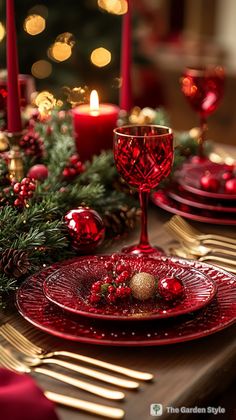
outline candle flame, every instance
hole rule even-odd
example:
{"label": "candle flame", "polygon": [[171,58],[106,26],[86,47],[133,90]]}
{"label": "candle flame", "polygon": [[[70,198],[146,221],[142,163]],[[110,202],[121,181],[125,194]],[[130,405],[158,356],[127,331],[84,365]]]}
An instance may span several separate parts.
{"label": "candle flame", "polygon": [[98,94],[96,90],[92,90],[90,96],[90,111],[93,113],[98,113],[99,111],[99,99]]}

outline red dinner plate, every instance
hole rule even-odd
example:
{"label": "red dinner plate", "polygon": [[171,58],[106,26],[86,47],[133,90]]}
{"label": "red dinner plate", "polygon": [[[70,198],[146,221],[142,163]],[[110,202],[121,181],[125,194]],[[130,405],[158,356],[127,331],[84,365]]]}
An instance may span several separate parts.
{"label": "red dinner plate", "polygon": [[176,201],[189,206],[194,207],[201,209],[208,210],[215,212],[236,213],[236,205],[228,205],[228,201],[225,201],[225,204],[221,203],[216,200],[213,201],[203,197],[197,196],[187,191],[185,191],[177,185],[174,185],[166,190],[167,195],[172,198]]}
{"label": "red dinner plate", "polygon": [[221,330],[233,324],[236,320],[236,277],[223,270],[197,261],[180,259],[175,257],[159,257],[158,259],[169,264],[170,262],[182,265],[190,269],[196,269],[214,281],[217,286],[217,295],[210,304],[196,312],[177,317],[167,319],[144,322],[132,322],[128,323],[120,322],[106,322],[80,316],[75,317],[48,301],[43,292],[43,281],[56,270],[63,266],[69,267],[74,261],[56,264],[28,278],[19,288],[16,295],[17,308],[25,319],[38,328],[51,334],[66,339],[94,344],[117,346],[144,346],[161,345],[187,341],[204,337]]}
{"label": "red dinner plate", "polygon": [[[66,266],[60,268],[48,277],[43,284],[44,292],[48,299],[63,309],[71,312],[80,315],[107,320],[126,321],[149,320],[161,318],[167,318],[195,311],[206,305],[215,295],[216,291],[216,287],[212,280],[196,270],[171,261],[164,261],[146,257],[144,258],[139,258],[127,255],[117,254],[115,261],[112,256],[88,256],[76,261],[68,267]],[[89,297],[92,284],[101,279],[110,273],[106,267],[108,263],[112,265],[114,273],[117,264],[121,264],[132,270],[133,274],[144,272],[152,274],[156,279],[166,277],[177,277],[182,281],[185,291],[182,299],[178,300],[171,304],[167,304],[163,299],[149,299],[146,301],[141,301],[134,299],[128,299],[118,301],[118,304],[111,304],[104,302],[100,305],[94,305],[90,303]]]}
{"label": "red dinner plate", "polygon": [[228,213],[223,213],[217,212],[217,214],[213,211],[198,209],[178,202],[170,198],[164,190],[161,190],[153,193],[152,198],[153,203],[159,207],[171,213],[179,215],[194,221],[198,221],[206,223],[222,225],[232,225],[232,226],[236,225],[236,217],[233,217],[233,215]]}
{"label": "red dinner plate", "polygon": [[213,175],[220,180],[222,176],[225,172],[229,166],[222,164],[218,164],[207,161],[206,163],[199,165],[195,163],[187,163],[183,165],[181,169],[176,171],[175,176],[175,180],[180,184],[182,188],[190,192],[199,196],[222,200],[236,200],[236,194],[231,194],[224,192],[223,185],[218,192],[214,192],[206,191],[201,188],[200,181],[202,176],[207,172],[209,172]]}

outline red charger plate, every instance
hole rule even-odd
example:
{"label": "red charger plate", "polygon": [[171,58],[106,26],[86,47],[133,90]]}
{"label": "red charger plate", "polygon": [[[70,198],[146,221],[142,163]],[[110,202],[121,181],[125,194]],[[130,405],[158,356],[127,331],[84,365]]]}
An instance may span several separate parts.
{"label": "red charger plate", "polygon": [[17,307],[22,316],[32,324],[42,330],[65,339],[102,345],[121,346],[146,346],[170,344],[192,340],[207,336],[223,329],[233,324],[236,320],[236,277],[223,270],[198,261],[186,260],[174,257],[159,257],[164,261],[170,261],[185,265],[191,269],[194,268],[212,279],[218,287],[217,297],[208,305],[193,314],[189,314],[174,318],[136,323],[110,322],[98,321],[83,317],[76,316],[76,319],[70,314],[64,312],[47,300],[42,289],[43,281],[58,268],[65,265],[69,267],[74,261],[56,264],[28,278],[19,288],[16,295]]}

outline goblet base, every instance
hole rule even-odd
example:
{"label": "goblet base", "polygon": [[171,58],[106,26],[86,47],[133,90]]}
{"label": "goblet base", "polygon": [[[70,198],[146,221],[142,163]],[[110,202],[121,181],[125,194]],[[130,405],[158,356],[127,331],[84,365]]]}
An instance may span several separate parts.
{"label": "goblet base", "polygon": [[136,255],[140,256],[155,255],[163,255],[164,253],[164,252],[161,248],[157,247],[152,247],[152,246],[148,244],[146,245],[139,244],[137,245],[133,245],[122,248],[121,252],[123,253]]}

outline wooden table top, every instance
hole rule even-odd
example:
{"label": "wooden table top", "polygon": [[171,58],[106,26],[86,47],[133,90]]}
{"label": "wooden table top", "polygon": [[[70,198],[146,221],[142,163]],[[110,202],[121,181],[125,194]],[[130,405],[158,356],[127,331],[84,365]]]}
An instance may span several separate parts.
{"label": "wooden table top", "polygon": [[[157,347],[135,348],[100,346],[89,344],[75,343],[53,337],[34,328],[14,310],[0,314],[0,323],[8,321],[36,343],[50,349],[65,349],[135,369],[150,372],[155,375],[155,380],[151,383],[143,383],[139,391],[126,391],[126,401],[112,403],[88,393],[76,390],[70,386],[62,384],[54,380],[34,374],[36,381],[45,389],[103,404],[120,407],[126,411],[126,420],[145,420],[150,418],[150,403],[161,403],[165,407],[170,406],[179,407],[183,406],[191,407],[196,405],[200,407],[206,406],[209,400],[221,394],[235,379],[236,343],[236,324],[220,332],[205,338],[189,342],[166,346]],[[163,223],[170,218],[169,214],[155,208],[150,209],[149,226],[151,243],[162,247],[167,251],[173,240],[164,230]],[[98,417],[62,407],[57,407],[57,411],[61,420],[75,420],[97,419]],[[236,231],[232,232],[232,227],[221,227],[194,223],[192,224],[203,231],[222,233],[236,236]],[[137,241],[138,230],[126,238],[116,243],[107,251],[112,252],[121,248],[124,243],[129,244]],[[173,415],[164,412],[162,418],[167,419]],[[73,377],[79,377],[79,375],[73,373]]]}

